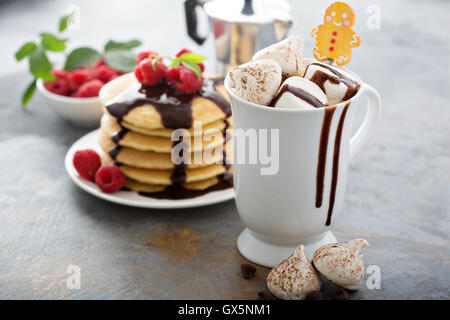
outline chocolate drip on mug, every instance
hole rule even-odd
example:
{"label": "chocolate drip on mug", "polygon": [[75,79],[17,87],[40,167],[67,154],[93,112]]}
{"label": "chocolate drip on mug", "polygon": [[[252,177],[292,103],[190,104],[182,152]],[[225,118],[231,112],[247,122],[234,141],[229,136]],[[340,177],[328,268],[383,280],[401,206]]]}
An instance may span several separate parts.
{"label": "chocolate drip on mug", "polygon": [[343,82],[347,87],[346,93],[343,98],[343,102],[347,100],[354,96],[359,89],[360,85],[359,83],[347,77],[333,68],[328,65],[314,62],[309,64],[306,69],[304,74],[306,75],[308,68],[312,65],[319,66],[326,69],[330,71],[333,75],[331,75],[322,71],[318,70],[315,71],[310,80],[319,86],[322,90],[322,91],[326,93],[325,84],[326,81],[330,81],[332,83],[337,85]]}
{"label": "chocolate drip on mug", "polygon": [[328,212],[327,215],[326,226],[329,226],[331,223],[331,218],[334,206],[338,177],[339,162],[340,154],[340,150],[342,134],[346,116],[350,102],[344,106],[338,125],[335,139],[333,160],[332,175],[330,195]]}
{"label": "chocolate drip on mug", "polygon": [[325,105],[313,95],[302,89],[285,84],[281,89],[274,99],[270,102],[269,106],[274,107],[278,101],[285,92],[288,92],[305,101],[311,105],[316,108],[320,108],[325,107]]}
{"label": "chocolate drip on mug", "polygon": [[316,177],[316,202],[315,204],[316,208],[320,208],[322,204],[323,198],[324,185],[325,173],[327,154],[329,134],[332,121],[333,117],[336,107],[329,107],[324,109],[324,114],[319,145],[318,159]]}
{"label": "chocolate drip on mug", "polygon": [[215,81],[208,79],[204,79],[204,83],[202,87],[198,92],[191,94],[181,94],[163,81],[153,86],[141,86],[141,84],[135,84],[119,95],[114,99],[112,103],[106,106],[107,111],[113,116],[120,120],[135,108],[147,104],[151,104],[161,116],[161,120],[165,128],[174,129],[184,128],[187,129],[192,127],[192,102],[194,98],[198,96],[203,97],[212,101],[224,112],[227,117],[231,115],[231,108],[228,102],[215,88]]}

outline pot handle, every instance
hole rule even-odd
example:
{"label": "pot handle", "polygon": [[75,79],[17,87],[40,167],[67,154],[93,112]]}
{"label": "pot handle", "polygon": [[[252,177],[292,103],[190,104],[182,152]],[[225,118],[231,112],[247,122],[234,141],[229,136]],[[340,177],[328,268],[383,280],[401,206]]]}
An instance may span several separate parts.
{"label": "pot handle", "polygon": [[186,22],[188,35],[194,40],[197,44],[202,45],[206,39],[206,37],[202,37],[198,34],[197,29],[197,17],[196,12],[195,10],[197,6],[202,6],[202,2],[201,4],[198,0],[186,0],[184,4],[185,10]]}
{"label": "pot handle", "polygon": [[364,119],[360,127],[355,134],[351,139],[350,144],[350,150],[349,159],[351,162],[355,155],[360,151],[362,147],[367,141],[371,132],[373,131],[374,126],[378,119],[381,113],[381,99],[379,94],[374,88],[367,84],[362,84],[362,93],[367,95],[368,99],[368,104],[366,114]]}

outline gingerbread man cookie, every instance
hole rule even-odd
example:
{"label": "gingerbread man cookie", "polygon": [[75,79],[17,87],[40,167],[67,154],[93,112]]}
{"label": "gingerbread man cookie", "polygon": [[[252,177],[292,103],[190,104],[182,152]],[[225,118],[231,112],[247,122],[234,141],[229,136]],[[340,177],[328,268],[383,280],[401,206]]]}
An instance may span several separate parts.
{"label": "gingerbread man cookie", "polygon": [[352,47],[358,47],[361,43],[361,38],[352,28],[355,22],[355,15],[353,9],[347,4],[343,2],[335,2],[329,6],[326,10],[324,18],[324,23],[316,27],[312,30],[311,35],[316,40],[316,44],[313,50],[314,57],[320,61],[332,60],[341,66],[350,62],[352,53]]}

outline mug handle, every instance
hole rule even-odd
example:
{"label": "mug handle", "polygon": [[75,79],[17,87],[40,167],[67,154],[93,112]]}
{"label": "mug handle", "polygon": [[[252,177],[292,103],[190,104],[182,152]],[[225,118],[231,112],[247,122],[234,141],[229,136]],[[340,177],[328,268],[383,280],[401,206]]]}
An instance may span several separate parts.
{"label": "mug handle", "polygon": [[198,0],[186,0],[184,4],[185,8],[185,12],[187,28],[188,35],[194,40],[197,44],[202,45],[206,39],[206,37],[202,37],[198,34],[197,29],[197,17],[196,12],[195,10],[197,6],[202,6],[202,2],[201,4]]}
{"label": "mug handle", "polygon": [[371,86],[367,84],[363,83],[362,86],[362,94],[366,94],[368,98],[368,105],[365,117],[360,127],[355,134],[351,139],[350,144],[349,159],[351,162],[355,155],[360,151],[362,147],[367,141],[370,135],[373,130],[375,124],[379,117],[381,113],[381,98],[378,92]]}

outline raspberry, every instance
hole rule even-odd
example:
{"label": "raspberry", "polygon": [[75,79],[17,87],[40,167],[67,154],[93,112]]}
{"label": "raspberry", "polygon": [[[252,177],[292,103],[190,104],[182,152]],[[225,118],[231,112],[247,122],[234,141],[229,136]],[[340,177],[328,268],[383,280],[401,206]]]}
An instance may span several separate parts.
{"label": "raspberry", "polygon": [[56,94],[60,95],[67,96],[70,94],[70,90],[66,79],[62,78],[58,78],[54,81],[46,82],[44,82],[44,87],[49,91]]}
{"label": "raspberry", "polygon": [[103,192],[108,193],[112,193],[122,188],[125,182],[125,176],[121,170],[117,166],[113,165],[102,165],[95,175],[95,181],[97,185]]}
{"label": "raspberry", "polygon": [[[187,53],[192,52],[192,51],[186,48],[181,49],[175,56],[178,57],[179,57],[185,53]],[[203,63],[200,63],[198,64],[202,72],[203,72],[205,68]]]}
{"label": "raspberry", "polygon": [[199,82],[197,75],[194,72],[183,66],[178,67],[169,69],[166,74],[166,78],[169,84],[173,86],[177,90],[183,93],[192,93],[198,90],[202,87],[203,83],[203,76]]}
{"label": "raspberry", "polygon": [[103,87],[104,83],[98,79],[94,79],[87,82],[81,85],[78,90],[77,90],[73,96],[76,97],[83,98],[90,97],[94,97],[98,96],[99,90]]}
{"label": "raspberry", "polygon": [[73,92],[77,91],[80,86],[86,82],[92,79],[90,71],[85,69],[75,69],[77,70],[70,71],[67,76],[67,80],[69,85],[70,90]]}
{"label": "raspberry", "polygon": [[109,82],[111,80],[115,77],[117,77],[118,73],[117,72],[106,65],[100,65],[92,71],[92,77],[93,79],[97,79],[105,83]]}
{"label": "raspberry", "polygon": [[55,70],[51,70],[51,73],[58,79],[63,78],[61,79],[66,79],[67,75],[68,75],[68,71],[64,70],[59,70],[53,69]]}
{"label": "raspberry", "polygon": [[152,63],[155,58],[146,58],[141,61],[135,69],[135,75],[139,82],[140,82],[144,85],[150,86],[155,84],[161,81],[165,76],[167,70],[167,66],[163,63],[162,59],[158,61],[154,69]]}
{"label": "raspberry", "polygon": [[95,69],[101,66],[106,65],[106,64],[103,58],[102,58],[98,60],[92,64],[92,68]]}
{"label": "raspberry", "polygon": [[94,150],[90,149],[86,149],[84,150],[80,150],[75,153],[73,159],[73,164],[79,175],[83,178],[87,180],[94,181],[95,175],[97,171],[101,165],[101,161],[99,156]]}
{"label": "raspberry", "polygon": [[141,51],[143,52],[139,52],[136,58],[136,65],[137,65],[143,60],[147,58],[149,58],[150,55],[153,54],[157,56],[158,56],[158,53],[151,51]]}

